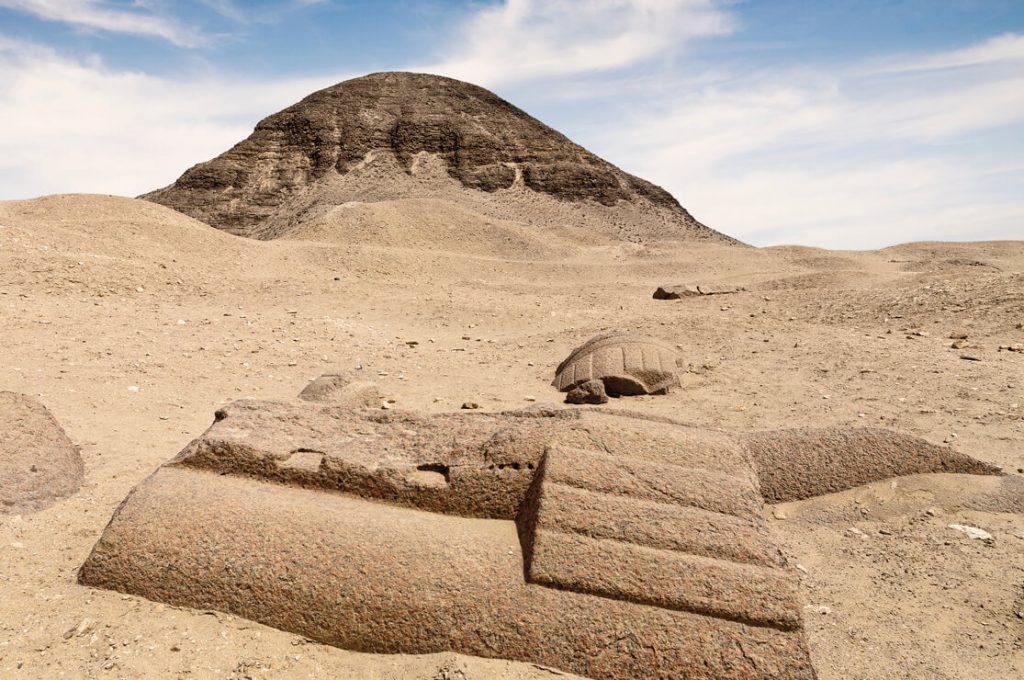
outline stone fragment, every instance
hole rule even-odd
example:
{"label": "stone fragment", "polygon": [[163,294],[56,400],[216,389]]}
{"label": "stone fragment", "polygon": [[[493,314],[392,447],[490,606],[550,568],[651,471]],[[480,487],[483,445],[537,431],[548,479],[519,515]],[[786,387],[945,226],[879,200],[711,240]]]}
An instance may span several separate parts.
{"label": "stone fragment", "polygon": [[381,406],[381,395],[377,386],[374,382],[362,379],[357,374],[350,372],[338,372],[325,374],[310,382],[299,395],[300,399],[317,402],[329,402],[352,408],[376,408]]}
{"label": "stone fragment", "polygon": [[0,514],[13,514],[39,511],[77,492],[83,480],[84,468],[78,448],[70,441],[62,428],[44,406],[27,396],[11,392],[0,392]]}
{"label": "stone fragment", "polygon": [[982,529],[968,525],[956,524],[949,524],[948,527],[966,534],[969,538],[978,540],[989,541],[993,540],[992,534]]}
{"label": "stone fragment", "polygon": [[[909,470],[993,473],[959,454],[885,431],[806,430],[745,436],[691,427],[670,420],[595,408],[423,415],[409,412],[357,410],[331,404],[243,401],[224,406],[210,429],[135,489],[117,511],[79,573],[79,582],[178,606],[233,613],[322,643],[365,652],[416,654],[449,652],[517,660],[607,680],[687,678],[809,680],[815,677],[804,633],[798,578],[775,544],[764,513],[763,492],[784,499],[831,491]],[[785,468],[783,474],[765,475],[773,465]]]}
{"label": "stone fragment", "polygon": [[652,298],[662,300],[671,300],[689,297],[728,294],[733,294],[746,291],[746,287],[720,284],[680,284],[676,285],[658,286]]}
{"label": "stone fragment", "polygon": [[597,405],[607,403],[609,399],[604,387],[604,383],[600,380],[589,380],[574,387],[568,391],[565,401],[572,404],[593,404]]}
{"label": "stone fragment", "polygon": [[614,332],[596,336],[574,350],[557,368],[553,385],[561,391],[569,391],[582,384],[594,380],[601,380],[608,396],[618,397],[645,394],[666,394],[670,388],[680,385],[676,367],[679,359],[675,351],[667,345],[650,337],[636,334]]}

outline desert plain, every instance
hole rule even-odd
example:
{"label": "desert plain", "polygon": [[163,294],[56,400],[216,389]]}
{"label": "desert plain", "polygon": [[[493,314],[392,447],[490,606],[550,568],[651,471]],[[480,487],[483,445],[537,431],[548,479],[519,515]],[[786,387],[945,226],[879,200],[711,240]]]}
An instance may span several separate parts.
{"label": "desert plain", "polygon": [[[666,395],[615,398],[613,406],[710,428],[741,432],[809,426],[882,427],[913,435],[1001,467],[1007,475],[1024,474],[1024,242],[916,243],[863,252],[784,246],[758,248],[710,239],[620,239],[585,226],[591,212],[516,185],[478,202],[445,173],[430,177],[430,194],[346,200],[270,241],[239,237],[147,200],[101,195],[62,195],[0,203],[0,390],[31,395],[46,406],[81,450],[85,473],[81,490],[39,512],[0,515],[0,676],[15,678],[412,678],[426,680],[573,677],[538,665],[456,655],[372,655],[338,649],[224,613],[180,608],[77,584],[77,573],[112,515],[133,488],[208,427],[218,407],[240,398],[290,400],[324,372],[351,371],[380,387],[382,409],[452,412],[471,402],[489,412],[564,401],[551,383],[555,368],[573,348],[605,330],[629,330],[661,339],[681,355],[680,387]],[[797,572],[813,666],[823,680],[913,678],[1000,680],[1024,676],[1024,515],[962,509],[961,498],[985,491],[995,478],[963,475],[918,475],[768,508],[772,534]],[[743,292],[658,301],[652,293],[670,283],[743,287]],[[501,201],[514,202],[516,219],[502,219]]]}

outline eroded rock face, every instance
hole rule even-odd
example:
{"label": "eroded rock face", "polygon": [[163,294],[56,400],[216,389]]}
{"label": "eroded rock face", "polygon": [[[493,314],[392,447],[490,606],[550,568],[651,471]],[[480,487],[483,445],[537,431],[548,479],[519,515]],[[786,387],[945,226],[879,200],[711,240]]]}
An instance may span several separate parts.
{"label": "eroded rock face", "polygon": [[377,73],[344,82],[312,94],[296,104],[260,122],[251,136],[216,158],[193,167],[170,186],[143,196],[227,231],[244,236],[274,237],[280,229],[265,226],[269,222],[281,223],[281,214],[307,210],[318,204],[318,186],[333,177],[347,174],[377,153],[395,157],[402,172],[411,173],[421,153],[440,158],[450,176],[469,189],[492,193],[518,185],[566,201],[589,201],[608,206],[629,201],[650,207],[676,225],[674,237],[734,241],[698,223],[665,190],[616,168],[485,89],[448,78],[414,73]]}
{"label": "eroded rock face", "polygon": [[[597,380],[603,383],[604,393],[613,397],[649,394],[663,394],[680,383],[677,371],[677,353],[665,344],[651,337],[628,333],[613,332],[596,336],[577,348],[558,366],[553,384],[558,390],[571,393],[573,399],[590,394],[593,390],[587,387]],[[604,403],[599,401],[587,403]]]}
{"label": "eroded rock face", "polygon": [[0,513],[21,513],[41,510],[75,493],[81,486],[84,468],[79,452],[47,409],[41,404],[25,395],[9,392],[0,392]]}

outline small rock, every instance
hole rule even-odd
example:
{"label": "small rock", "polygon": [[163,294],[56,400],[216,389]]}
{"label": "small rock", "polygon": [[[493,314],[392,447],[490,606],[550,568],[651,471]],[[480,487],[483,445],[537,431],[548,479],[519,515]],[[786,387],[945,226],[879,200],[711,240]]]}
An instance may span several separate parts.
{"label": "small rock", "polygon": [[569,390],[566,396],[565,402],[572,404],[603,404],[609,401],[603,381],[599,380],[589,380]]}
{"label": "small rock", "polygon": [[462,404],[461,408],[465,410],[475,410],[480,408],[480,406],[477,402],[471,401],[467,401]]}
{"label": "small rock", "polygon": [[951,344],[951,348],[956,349],[962,349],[970,346],[970,343],[965,339],[955,339]]}
{"label": "small rock", "polygon": [[967,534],[969,538],[978,540],[989,541],[993,540],[992,534],[982,529],[968,525],[954,524],[949,524],[947,527]]}
{"label": "small rock", "polygon": [[137,393],[140,391],[140,387],[135,385],[132,385],[127,388],[129,392],[133,393]]}
{"label": "small rock", "polygon": [[66,631],[63,635],[63,639],[67,640],[75,636],[81,636],[86,634],[92,630],[95,622],[89,618],[84,618],[78,625]]}
{"label": "small rock", "polygon": [[967,332],[957,331],[950,333],[949,338],[952,340],[966,340],[968,337]]}

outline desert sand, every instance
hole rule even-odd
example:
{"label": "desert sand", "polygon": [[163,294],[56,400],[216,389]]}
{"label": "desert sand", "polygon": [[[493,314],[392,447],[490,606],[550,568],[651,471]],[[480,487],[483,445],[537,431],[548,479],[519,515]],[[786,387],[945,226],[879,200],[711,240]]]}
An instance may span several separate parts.
{"label": "desert sand", "polygon": [[[162,206],[129,198],[69,195],[0,203],[0,389],[32,395],[46,405],[81,451],[86,474],[80,491],[38,513],[0,516],[0,673],[3,677],[362,678],[544,678],[567,675],[540,667],[454,655],[394,656],[350,653],[222,613],[192,611],[78,585],[75,576],[113,513],[131,489],[208,427],[216,408],[241,397],[293,400],[309,381],[328,371],[352,371],[377,383],[389,408],[447,412],[472,399],[488,412],[563,400],[551,383],[555,368],[571,349],[604,330],[625,329],[661,338],[683,356],[682,386],[667,395],[612,399],[612,405],[737,432],[803,426],[881,426],[921,437],[1020,474],[1024,466],[1024,353],[999,348],[1024,343],[1024,242],[916,243],[868,252],[835,252],[799,247],[756,248],[695,242],[623,243],[575,229],[569,221],[539,229],[486,216],[439,197],[427,212],[405,199],[345,207],[344,218],[324,220],[284,239],[260,242],[226,234]],[[1024,516],[958,509],[959,498],[984,490],[990,477],[925,474],[771,508],[771,531],[797,569],[812,658],[820,678],[1006,678],[1024,675]],[[686,283],[740,285],[746,293],[653,300],[657,286]],[[471,228],[472,238],[433,237],[447,219]],[[982,528],[992,539],[974,539],[950,524]]]}

